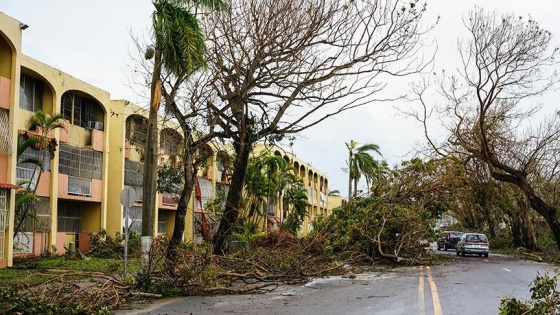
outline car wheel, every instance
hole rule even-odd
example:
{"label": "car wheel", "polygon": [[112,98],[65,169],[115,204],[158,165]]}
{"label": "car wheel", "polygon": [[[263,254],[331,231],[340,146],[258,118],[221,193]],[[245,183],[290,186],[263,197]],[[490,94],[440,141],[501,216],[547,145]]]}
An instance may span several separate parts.
{"label": "car wheel", "polygon": [[438,243],[437,245],[437,250],[440,250],[441,249]]}
{"label": "car wheel", "polygon": [[487,253],[485,253],[484,256],[486,258],[488,258],[489,254]]}
{"label": "car wheel", "polygon": [[482,258],[482,254],[478,254],[480,258],[481,256]]}
{"label": "car wheel", "polygon": [[447,251],[447,246],[445,243],[443,246],[443,250],[446,251]]}

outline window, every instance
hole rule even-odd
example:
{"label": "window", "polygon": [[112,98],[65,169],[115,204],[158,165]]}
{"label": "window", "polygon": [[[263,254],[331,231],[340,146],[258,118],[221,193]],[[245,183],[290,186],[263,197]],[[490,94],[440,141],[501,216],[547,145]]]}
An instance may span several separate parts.
{"label": "window", "polygon": [[146,142],[147,132],[147,120],[142,117],[137,115],[133,115],[128,117],[126,121],[126,138],[130,143],[141,146],[144,146]]}
{"label": "window", "polygon": [[[133,206],[133,207],[128,208],[128,213],[123,212],[123,219],[126,218],[126,214],[128,214],[129,222],[128,221],[129,227],[129,231],[133,231],[139,234],[141,234],[142,226],[142,207]],[[125,225],[125,220],[123,220],[123,234],[124,232]]]}
{"label": "window", "polygon": [[22,74],[20,80],[20,96],[19,107],[32,112],[36,112],[43,109],[43,95],[44,83],[38,80]]}
{"label": "window", "polygon": [[201,199],[202,209],[204,209],[209,200],[210,199],[211,199],[213,195],[212,188],[212,181],[207,179],[201,178],[199,178],[198,181],[201,193]]}
{"label": "window", "polygon": [[125,173],[124,184],[128,186],[142,186],[143,184],[144,163],[128,160],[130,159],[125,159]]}
{"label": "window", "polygon": [[45,161],[43,164],[43,171],[50,171],[50,159],[49,152],[42,150],[35,149],[34,147],[29,147],[19,156],[16,171],[16,181],[18,184],[23,183],[23,186],[27,188],[28,184],[30,189],[34,189],[38,179],[38,174],[40,171],[40,167],[33,163],[24,163],[27,159],[28,161],[33,160],[40,162]]}
{"label": "window", "polygon": [[87,196],[91,196],[91,180],[89,179],[80,178],[78,177],[68,176],[68,186],[67,188],[68,194],[74,195]]}
{"label": "window", "polygon": [[7,200],[8,190],[6,189],[0,189],[0,260],[4,259],[5,236],[5,234],[7,227],[8,212],[7,211]]}
{"label": "window", "polygon": [[67,92],[63,94],[61,102],[61,112],[64,118],[69,121],[74,125],[86,128],[90,126],[90,121],[97,121],[97,116],[96,111],[99,107],[96,101],[90,98],[80,96],[71,92]]}
{"label": "window", "polygon": [[182,140],[181,136],[176,132],[173,130],[168,129],[164,129],[161,133],[161,137],[160,146],[162,149],[164,154],[169,155],[177,154],[178,152],[178,146],[181,144]]}
{"label": "window", "polygon": [[158,211],[158,228],[157,232],[160,233],[167,233],[167,219],[166,214],[162,211]]}
{"label": "window", "polygon": [[8,111],[4,109],[0,109],[0,153],[8,154],[12,154],[12,136],[10,130],[9,119],[9,115]]}
{"label": "window", "polygon": [[58,216],[57,220],[58,224],[58,232],[77,233],[81,232],[81,207],[79,203],[74,203],[60,202],[58,208]]}
{"label": "window", "polygon": [[47,231],[50,227],[50,219],[49,198],[39,197],[38,200],[27,205],[24,205],[30,207],[29,212],[32,216],[26,217],[22,225],[22,232],[28,232]]}
{"label": "window", "polygon": [[90,149],[84,149],[76,147],[63,143],[60,144],[59,165],[59,172],[70,176],[88,179],[102,179],[102,152],[95,151]]}

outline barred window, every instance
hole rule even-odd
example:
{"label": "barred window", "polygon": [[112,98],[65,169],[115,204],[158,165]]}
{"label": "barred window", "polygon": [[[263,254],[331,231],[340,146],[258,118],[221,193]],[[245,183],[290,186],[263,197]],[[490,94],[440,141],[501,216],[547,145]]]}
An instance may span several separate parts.
{"label": "barred window", "polygon": [[89,149],[78,148],[61,142],[59,152],[59,172],[70,176],[88,179],[102,179],[102,171],[103,153]]}
{"label": "barred window", "polygon": [[144,163],[128,160],[130,159],[125,159],[125,173],[124,184],[128,186],[142,186],[143,184]]}
{"label": "barred window", "polygon": [[166,214],[162,211],[158,211],[158,228],[157,233],[167,233],[167,218]]}
{"label": "barred window", "polygon": [[8,217],[7,204],[7,200],[8,190],[6,189],[0,189],[0,260],[3,260],[4,258],[5,241],[5,237],[7,226]]}
{"label": "barred window", "polygon": [[125,136],[127,140],[133,144],[143,146],[146,144],[147,132],[147,119],[141,116],[137,115],[130,115],[126,120],[125,126],[126,132]]}
{"label": "barred window", "polygon": [[182,141],[181,135],[174,130],[168,128],[162,130],[161,135],[160,147],[162,148],[164,154],[169,155],[177,154],[179,146]]}
{"label": "barred window", "polygon": [[36,112],[43,109],[43,97],[44,83],[41,81],[28,76],[22,74],[20,78],[20,96],[19,107],[22,109],[27,110],[32,112]]}
{"label": "barred window", "polygon": [[202,209],[204,209],[209,200],[213,197],[212,185],[212,181],[208,179],[203,178],[199,178],[198,181],[201,193],[201,199]]}
{"label": "barred window", "polygon": [[9,112],[4,109],[0,109],[0,153],[11,154],[12,152],[12,134],[10,130],[9,119]]}
{"label": "barred window", "polygon": [[[133,206],[128,208],[129,227],[129,231],[133,231],[139,234],[141,234],[142,228],[142,207]],[[123,210],[123,218],[125,218],[125,213]]]}
{"label": "barred window", "polygon": [[29,232],[48,231],[50,227],[50,213],[49,198],[41,197],[37,197],[39,199],[29,204],[22,205],[29,208],[29,212],[30,216],[24,219],[22,226],[22,232]]}
{"label": "barred window", "polygon": [[64,118],[69,121],[74,125],[86,128],[89,127],[89,121],[94,121],[92,122],[98,121],[96,112],[102,112],[97,102],[91,98],[85,97],[80,96],[72,92],[65,92],[62,97],[61,102],[61,112]]}
{"label": "barred window", "polygon": [[58,208],[58,216],[57,220],[58,224],[58,232],[62,232],[79,233],[81,230],[81,204],[74,202],[60,202]]}
{"label": "barred window", "polygon": [[47,149],[41,150],[37,149],[31,146],[26,148],[26,149],[18,158],[18,165],[19,165],[25,168],[34,168],[36,164],[32,163],[23,163],[26,161],[33,161],[35,160],[42,163],[44,158],[43,169],[45,171],[50,171],[50,154]]}
{"label": "barred window", "polygon": [[16,170],[16,183],[20,184],[33,190],[37,183],[38,177],[40,170],[39,166],[32,162],[31,161],[42,163],[44,158],[43,171],[50,171],[50,159],[49,152],[42,150],[38,150],[31,146],[31,147],[26,148],[24,152],[18,157],[18,162]]}

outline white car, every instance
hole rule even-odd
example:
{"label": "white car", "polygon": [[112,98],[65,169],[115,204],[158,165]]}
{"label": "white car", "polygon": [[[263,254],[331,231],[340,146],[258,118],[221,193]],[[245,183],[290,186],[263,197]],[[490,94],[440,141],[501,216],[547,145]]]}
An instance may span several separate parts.
{"label": "white car", "polygon": [[477,233],[464,233],[459,240],[456,246],[456,254],[459,255],[465,256],[465,254],[477,254],[480,256],[488,257],[489,253],[489,243],[488,239],[485,234]]}

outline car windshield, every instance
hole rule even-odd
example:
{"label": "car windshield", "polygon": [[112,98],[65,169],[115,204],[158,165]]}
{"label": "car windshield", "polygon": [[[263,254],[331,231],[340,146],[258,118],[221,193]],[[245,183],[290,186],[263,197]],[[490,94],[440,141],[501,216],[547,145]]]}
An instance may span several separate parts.
{"label": "car windshield", "polygon": [[461,236],[463,234],[459,232],[451,232],[450,235],[450,237],[455,238],[457,238]]}
{"label": "car windshield", "polygon": [[486,242],[488,241],[486,236],[481,234],[470,234],[466,236],[466,240],[469,241],[482,242]]}

